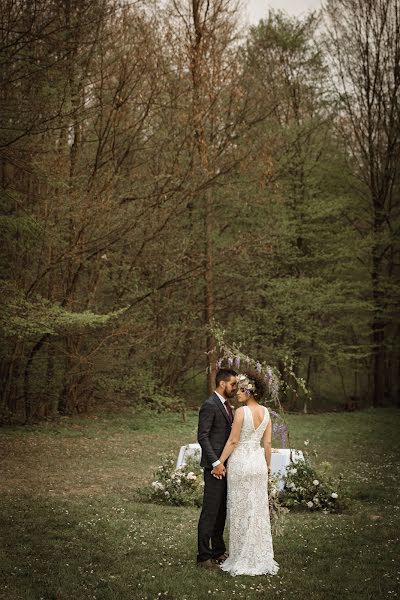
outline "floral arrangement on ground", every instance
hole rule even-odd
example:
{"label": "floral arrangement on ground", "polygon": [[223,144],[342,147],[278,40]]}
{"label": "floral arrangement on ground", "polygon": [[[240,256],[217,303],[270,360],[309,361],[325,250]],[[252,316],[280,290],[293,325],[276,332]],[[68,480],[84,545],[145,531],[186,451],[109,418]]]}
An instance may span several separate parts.
{"label": "floral arrangement on ground", "polygon": [[[279,493],[279,500],[282,505],[290,509],[305,509],[311,511],[322,511],[325,513],[336,513],[341,512],[348,506],[348,496],[342,485],[342,473],[337,480],[328,476],[328,472],[332,469],[332,465],[326,461],[321,463],[319,473],[312,464],[308,451],[303,451],[304,461],[291,462],[290,466],[287,467],[283,490]],[[304,443],[308,446],[308,440]],[[312,454],[316,455],[315,450]]]}
{"label": "floral arrangement on ground", "polygon": [[175,506],[201,506],[204,486],[203,473],[199,463],[199,459],[195,457],[189,457],[185,465],[176,468],[176,460],[169,455],[163,458],[160,466],[155,470],[153,480],[151,484],[142,490],[141,495],[144,500],[156,503],[167,504]]}

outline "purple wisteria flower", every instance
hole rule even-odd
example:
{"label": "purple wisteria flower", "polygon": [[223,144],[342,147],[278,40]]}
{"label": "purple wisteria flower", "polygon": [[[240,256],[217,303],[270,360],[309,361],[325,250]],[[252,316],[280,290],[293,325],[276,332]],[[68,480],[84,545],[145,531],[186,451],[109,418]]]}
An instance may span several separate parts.
{"label": "purple wisteria flower", "polygon": [[283,423],[279,423],[277,426],[276,432],[277,432],[281,440],[282,444],[285,448],[286,445],[287,437],[287,428],[285,424]]}

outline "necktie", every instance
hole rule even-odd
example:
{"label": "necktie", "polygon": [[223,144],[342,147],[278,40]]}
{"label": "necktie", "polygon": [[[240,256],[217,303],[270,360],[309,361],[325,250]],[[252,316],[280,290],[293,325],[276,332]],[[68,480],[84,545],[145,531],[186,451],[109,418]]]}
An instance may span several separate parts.
{"label": "necktie", "polygon": [[231,422],[233,421],[233,416],[231,407],[229,403],[229,401],[225,401],[224,405],[227,411]]}

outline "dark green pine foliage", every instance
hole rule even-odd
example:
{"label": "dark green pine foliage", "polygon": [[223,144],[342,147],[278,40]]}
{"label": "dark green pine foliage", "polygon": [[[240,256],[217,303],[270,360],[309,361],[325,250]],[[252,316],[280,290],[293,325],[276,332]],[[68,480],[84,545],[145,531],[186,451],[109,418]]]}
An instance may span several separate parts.
{"label": "dark green pine foliage", "polygon": [[[244,56],[247,84],[254,87],[266,116],[258,131],[259,154],[254,157],[253,172],[248,172],[251,188],[246,184],[246,203],[241,225],[244,243],[249,249],[248,262],[241,265],[241,282],[237,285],[243,290],[244,310],[234,321],[237,337],[256,352],[278,362],[292,355],[299,371],[313,392],[315,408],[325,400],[351,401],[351,397],[362,395],[367,402],[368,386],[367,372],[371,349],[368,336],[370,312],[368,274],[368,244],[359,237],[347,220],[348,209],[357,201],[345,169],[345,159],[337,145],[332,127],[335,116],[335,106],[328,92],[326,59],[315,45],[317,20],[312,15],[302,21],[287,18],[280,13],[272,14],[251,31]],[[302,407],[302,399],[290,398],[291,406]]]}

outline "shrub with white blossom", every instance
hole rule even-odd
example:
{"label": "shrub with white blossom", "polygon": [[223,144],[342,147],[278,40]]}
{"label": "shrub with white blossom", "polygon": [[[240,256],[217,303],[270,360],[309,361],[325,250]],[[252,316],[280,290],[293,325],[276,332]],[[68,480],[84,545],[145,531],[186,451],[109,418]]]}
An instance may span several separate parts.
{"label": "shrub with white blossom", "polygon": [[[305,508],[311,511],[322,511],[326,513],[330,513],[341,512],[347,504],[347,500],[346,493],[342,490],[341,481],[341,475],[338,481],[334,480],[322,472],[318,473],[309,460],[307,453],[305,453],[305,461],[292,462],[287,468],[284,483],[284,488],[280,493],[280,503],[290,509],[298,509]],[[330,468],[330,464],[325,462],[320,466],[325,472]]]}
{"label": "shrub with white blossom", "polygon": [[176,460],[167,456],[155,471],[153,481],[144,493],[145,497],[152,502],[168,504],[178,506],[201,506],[203,493],[204,482],[202,470],[197,459],[189,458],[186,464],[176,470]]}

